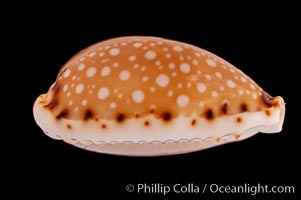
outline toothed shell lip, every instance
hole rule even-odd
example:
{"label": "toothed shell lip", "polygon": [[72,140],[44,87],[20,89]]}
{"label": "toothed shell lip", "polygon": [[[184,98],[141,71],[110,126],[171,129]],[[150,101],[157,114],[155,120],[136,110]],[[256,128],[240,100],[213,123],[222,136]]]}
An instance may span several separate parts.
{"label": "toothed shell lip", "polygon": [[[172,124],[168,126],[155,118],[147,117],[147,120],[157,123],[153,126],[159,129],[158,134],[153,134],[143,138],[141,134],[145,136],[149,133],[153,133],[157,131],[149,127],[145,128],[142,124],[139,126],[136,119],[127,121],[127,124],[122,124],[117,126],[112,122],[107,122],[108,126],[113,126],[112,133],[115,133],[115,138],[105,131],[101,131],[100,122],[91,121],[84,123],[80,121],[72,121],[76,133],[86,133],[84,134],[76,134],[70,130],[62,134],[62,129],[67,130],[66,124],[70,123],[70,120],[63,119],[58,127],[57,121],[53,119],[50,113],[42,109],[35,109],[34,115],[40,117],[36,122],[42,127],[44,127],[51,132],[44,131],[49,137],[60,140],[64,140],[65,142],[81,148],[102,153],[132,156],[144,156],[171,155],[190,152],[208,148],[231,142],[243,140],[259,132],[273,133],[281,131],[284,118],[285,108],[283,98],[278,98],[281,103],[280,109],[273,107],[268,110],[272,115],[267,115],[265,111],[250,113],[246,113],[230,116],[224,116],[215,120],[214,122],[209,122],[205,119],[197,121],[197,125],[192,126],[190,122],[196,116],[180,117],[172,123],[180,125],[176,127]],[[237,118],[242,118],[246,123],[237,125]],[[88,130],[94,130],[99,127],[98,135],[93,131],[88,133]],[[35,107],[41,106],[36,101]],[[110,135],[105,139],[104,134]],[[183,138],[183,133],[185,133],[186,138]],[[144,119],[138,119],[141,123]],[[199,128],[207,126],[207,129]],[[121,135],[116,135],[117,131]],[[166,137],[162,137],[163,132]],[[200,134],[203,138],[198,137]]]}

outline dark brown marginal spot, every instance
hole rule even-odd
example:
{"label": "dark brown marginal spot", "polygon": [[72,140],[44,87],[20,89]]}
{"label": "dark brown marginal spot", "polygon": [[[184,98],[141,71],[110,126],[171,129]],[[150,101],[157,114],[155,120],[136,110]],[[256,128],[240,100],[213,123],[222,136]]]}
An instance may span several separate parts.
{"label": "dark brown marginal spot", "polygon": [[139,118],[140,116],[139,112],[138,114],[137,112],[135,115],[135,118]]}
{"label": "dark brown marginal spot", "polygon": [[120,123],[124,121],[125,119],[125,115],[121,113],[117,115],[116,120],[116,121]]}
{"label": "dark brown marginal spot", "polygon": [[69,129],[72,129],[72,126],[69,124],[68,124],[65,126]]}
{"label": "dark brown marginal spot", "polygon": [[87,109],[85,112],[84,118],[85,122],[87,120],[89,120],[93,118],[93,112],[91,110]]}
{"label": "dark brown marginal spot", "polygon": [[268,107],[272,107],[274,105],[273,98],[269,95],[267,93],[263,92],[262,95],[262,100],[264,104]]}
{"label": "dark brown marginal spot", "polygon": [[102,129],[106,129],[107,128],[106,124],[102,124],[101,127]]}
{"label": "dark brown marginal spot", "polygon": [[242,118],[241,117],[237,117],[236,120],[237,123],[241,123],[242,122]]}
{"label": "dark brown marginal spot", "polygon": [[241,111],[244,112],[248,111],[248,108],[246,104],[244,103],[242,103],[240,107]]}
{"label": "dark brown marginal spot", "polygon": [[213,109],[208,109],[205,113],[206,118],[209,120],[213,120],[214,118],[214,114],[212,110]]}
{"label": "dark brown marginal spot", "polygon": [[193,119],[191,122],[192,127],[193,126],[196,125],[196,119]]}
{"label": "dark brown marginal spot", "polygon": [[163,112],[161,116],[164,122],[165,121],[167,122],[171,121],[172,117],[171,113],[167,111],[168,112]]}
{"label": "dark brown marginal spot", "polygon": [[271,114],[271,111],[269,110],[265,110],[265,114],[268,116],[272,115]]}
{"label": "dark brown marginal spot", "polygon": [[153,109],[154,108],[150,109],[150,113],[152,114],[156,111]]}
{"label": "dark brown marginal spot", "polygon": [[221,112],[226,115],[228,111],[228,103],[224,103],[221,108]]}
{"label": "dark brown marginal spot", "polygon": [[149,121],[145,121],[144,124],[145,126],[149,126],[150,125]]}
{"label": "dark brown marginal spot", "polygon": [[56,117],[57,120],[58,118],[58,120],[62,118],[66,118],[67,117],[69,113],[67,109],[65,109],[61,111]]}

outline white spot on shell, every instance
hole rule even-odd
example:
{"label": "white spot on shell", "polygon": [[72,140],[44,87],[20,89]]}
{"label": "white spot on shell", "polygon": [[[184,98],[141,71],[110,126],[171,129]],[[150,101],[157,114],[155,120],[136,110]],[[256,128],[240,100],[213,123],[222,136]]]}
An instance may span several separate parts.
{"label": "white spot on shell", "polygon": [[212,97],[217,97],[218,96],[218,92],[214,91],[212,91]]}
{"label": "white spot on shell", "polygon": [[109,62],[110,59],[106,58],[108,59],[104,59],[100,62],[104,63]]}
{"label": "white spot on shell", "polygon": [[184,50],[183,49],[180,45],[176,45],[171,48],[176,52],[180,52]]}
{"label": "white spot on shell", "polygon": [[100,88],[97,94],[97,96],[100,100],[104,100],[105,99],[109,96],[110,92],[108,88],[107,87],[103,87],[101,88]]}
{"label": "white spot on shell", "polygon": [[177,104],[181,107],[183,107],[187,106],[190,100],[188,96],[186,95],[182,95],[178,96],[177,100]]}
{"label": "white spot on shell", "polygon": [[252,95],[253,100],[254,99],[257,99],[257,94],[254,92]]}
{"label": "white spot on shell", "polygon": [[103,57],[105,54],[105,52],[100,52],[99,55],[99,57]]}
{"label": "white spot on shell", "polygon": [[190,72],[190,65],[187,63],[181,63],[180,66],[180,71],[186,74]]}
{"label": "white spot on shell", "polygon": [[143,66],[139,69],[142,71],[146,71],[147,67],[146,69],[146,66]]}
{"label": "white spot on shell", "polygon": [[84,69],[85,68],[85,64],[79,64],[78,67],[78,71],[80,71]]}
{"label": "white spot on shell", "polygon": [[177,87],[180,89],[183,87],[182,83],[178,83]]}
{"label": "white spot on shell", "polygon": [[168,69],[174,69],[175,68],[175,64],[174,63],[170,63],[168,67],[170,68]]}
{"label": "white spot on shell", "polygon": [[85,86],[81,83],[77,85],[75,89],[75,91],[78,95],[79,94],[83,91],[84,87]]}
{"label": "white spot on shell", "polygon": [[73,105],[73,101],[71,100],[69,100],[68,103],[69,106],[72,106]]}
{"label": "white spot on shell", "polygon": [[187,88],[191,88],[192,86],[192,85],[189,81],[186,85]]}
{"label": "white spot on shell", "polygon": [[69,69],[67,69],[64,73],[64,78],[66,78],[71,74],[71,70]]}
{"label": "white spot on shell", "polygon": [[81,104],[84,106],[88,105],[87,104],[87,100],[85,99],[86,100],[82,100]]}
{"label": "white spot on shell", "polygon": [[141,44],[143,43],[137,42],[133,44],[133,47],[138,48],[139,48],[143,45]]}
{"label": "white spot on shell", "polygon": [[120,52],[119,48],[112,48],[109,52],[111,56],[117,56]]}
{"label": "white spot on shell", "polygon": [[233,73],[237,73],[236,72],[233,68],[230,68],[229,71]]}
{"label": "white spot on shell", "polygon": [[172,72],[172,76],[175,77],[177,76],[177,72]]}
{"label": "white spot on shell", "polygon": [[211,59],[207,59],[206,62],[209,66],[214,67],[216,67],[216,62]]}
{"label": "white spot on shell", "polygon": [[198,60],[194,59],[193,61],[192,59],[192,64],[194,65],[198,65]]}
{"label": "white spot on shell", "polygon": [[114,62],[113,65],[114,68],[118,68],[119,67],[119,63],[118,62]]}
{"label": "white spot on shell", "polygon": [[65,95],[68,97],[72,96],[71,95],[71,92],[69,92]]}
{"label": "white spot on shell", "polygon": [[167,94],[168,97],[172,97],[173,95],[173,91],[171,90],[170,89],[167,93]]}
{"label": "white spot on shell", "polygon": [[120,80],[125,81],[129,79],[130,77],[130,72],[126,70],[124,70],[120,72],[119,75]]}
{"label": "white spot on shell", "polygon": [[239,95],[241,95],[245,92],[241,89],[238,90]]}
{"label": "white spot on shell", "polygon": [[215,72],[215,76],[218,78],[222,78],[222,74],[219,72]]}
{"label": "white spot on shell", "polygon": [[86,72],[86,76],[89,77],[93,77],[94,76],[96,72],[96,68],[94,67],[90,67]]}
{"label": "white spot on shell", "polygon": [[133,56],[129,56],[129,61],[133,62],[134,61],[136,60],[136,56],[132,55]]}
{"label": "white spot on shell", "polygon": [[209,74],[205,74],[205,78],[208,80],[211,80],[211,76]]}
{"label": "white spot on shell", "polygon": [[199,93],[204,93],[206,90],[206,85],[202,83],[198,83],[197,85],[197,89]]}
{"label": "white spot on shell", "polygon": [[64,85],[63,90],[63,91],[67,91],[69,86],[68,85],[69,84]]}
{"label": "white spot on shell", "polygon": [[245,83],[246,83],[246,79],[244,77],[240,77],[240,80]]}
{"label": "white spot on shell", "polygon": [[96,55],[96,54],[95,50],[94,52],[89,53],[89,57],[92,57]]}
{"label": "white spot on shell", "polygon": [[201,55],[200,53],[196,52],[195,51],[195,55],[198,57],[202,56]]}
{"label": "white spot on shell", "polygon": [[227,86],[231,88],[235,88],[236,84],[232,81],[231,80],[227,80],[226,82]]}
{"label": "white spot on shell", "polygon": [[148,51],[144,54],[146,55],[144,55],[147,60],[153,60],[156,56],[156,52],[155,52],[151,50]]}
{"label": "white spot on shell", "polygon": [[143,82],[149,81],[147,80],[149,79],[148,76],[143,76],[142,79]]}
{"label": "white spot on shell", "polygon": [[156,83],[161,87],[165,87],[169,84],[169,80],[170,81],[168,76],[164,74],[159,74],[161,75],[158,75],[156,79]]}
{"label": "white spot on shell", "polygon": [[150,87],[150,90],[153,94],[156,90],[156,88],[154,87]]}
{"label": "white spot on shell", "polygon": [[170,57],[171,59],[171,54],[170,53],[166,53],[165,56],[165,57],[169,59]]}
{"label": "white spot on shell", "polygon": [[254,90],[255,89],[255,85],[253,84],[248,85],[250,86],[250,88]]}
{"label": "white spot on shell", "polygon": [[111,102],[110,104],[110,108],[113,109],[114,109],[118,106],[117,105],[115,102]]}
{"label": "white spot on shell", "polygon": [[200,101],[198,105],[200,107],[198,108],[203,108],[205,104],[205,102],[204,101]]}
{"label": "white spot on shell", "polygon": [[141,90],[135,90],[132,94],[132,98],[135,103],[142,103],[144,99],[144,92]]}
{"label": "white spot on shell", "polygon": [[103,67],[103,69],[101,71],[101,76],[108,76],[110,74],[111,70],[112,69],[108,66],[107,66]]}
{"label": "white spot on shell", "polygon": [[225,87],[224,86],[220,86],[219,90],[220,88],[220,91],[224,91],[225,89]]}

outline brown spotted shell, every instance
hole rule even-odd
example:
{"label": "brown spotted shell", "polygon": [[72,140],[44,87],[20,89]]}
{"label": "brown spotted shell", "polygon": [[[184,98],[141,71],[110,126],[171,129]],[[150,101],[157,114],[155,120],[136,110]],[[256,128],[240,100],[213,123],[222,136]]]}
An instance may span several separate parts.
{"label": "brown spotted shell", "polygon": [[[176,142],[182,139],[190,142],[194,139],[210,138],[210,133],[201,133],[202,127],[197,126],[204,123],[208,126],[216,126],[223,130],[222,126],[225,120],[233,116],[233,126],[244,126],[236,124],[248,124],[248,113],[264,113],[264,117],[269,117],[278,110],[275,123],[281,122],[280,111],[284,104],[281,97],[273,98],[266,93],[252,80],[237,68],[212,53],[191,45],[166,39],[151,37],[123,37],[100,42],[87,48],[73,57],[62,67],[55,82],[46,95],[41,95],[37,100],[37,109],[42,109],[46,116],[50,117],[54,124],[60,124],[54,136],[76,143],[80,141],[88,141],[92,144],[110,144],[116,142],[120,145],[126,141],[130,143],[137,144],[142,141],[151,144],[155,141],[163,143],[170,140]],[[176,133],[176,137],[169,133],[170,137],[159,137],[167,133],[159,133],[162,126],[165,131],[174,131],[175,123],[183,123],[182,119],[188,120],[182,125],[189,127],[186,131],[193,129],[200,130],[200,135],[183,133]],[[230,131],[211,136],[213,138],[220,138],[224,135],[235,134],[240,136],[244,128],[240,128],[238,132],[233,133]],[[124,135],[120,136],[116,127],[121,127],[120,132],[124,131]],[[175,148],[171,153],[182,152]],[[127,133],[128,126],[131,131],[136,133]],[[85,135],[85,125],[89,134]],[[143,136],[144,132],[148,132],[149,136]],[[111,141],[108,133],[113,135]]]}

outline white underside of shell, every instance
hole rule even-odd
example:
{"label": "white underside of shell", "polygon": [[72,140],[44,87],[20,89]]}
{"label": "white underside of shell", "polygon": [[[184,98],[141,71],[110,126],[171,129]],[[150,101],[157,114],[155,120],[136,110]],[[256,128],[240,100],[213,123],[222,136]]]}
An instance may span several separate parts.
{"label": "white underside of shell", "polygon": [[[245,139],[259,132],[269,133],[273,133],[281,131],[285,112],[284,100],[279,108],[270,107],[271,115],[267,116],[264,111],[256,112],[249,112],[216,118],[212,121],[194,116],[185,117],[181,116],[167,123],[153,117],[149,116],[137,119],[129,119],[119,125],[116,121],[101,120],[101,123],[105,123],[108,128],[102,129],[100,123],[93,120],[85,121],[62,119],[58,120],[46,109],[36,102],[33,109],[35,120],[47,135],[55,139],[61,139],[66,142],[85,149],[97,152],[120,155],[139,156],[148,156],[178,154],[200,150],[231,142]],[[192,119],[197,119],[195,125],[191,125]],[[242,120],[241,124],[236,121],[239,116]],[[67,129],[66,124],[70,124],[73,128]],[[146,120],[150,123],[148,126],[143,125]]]}

